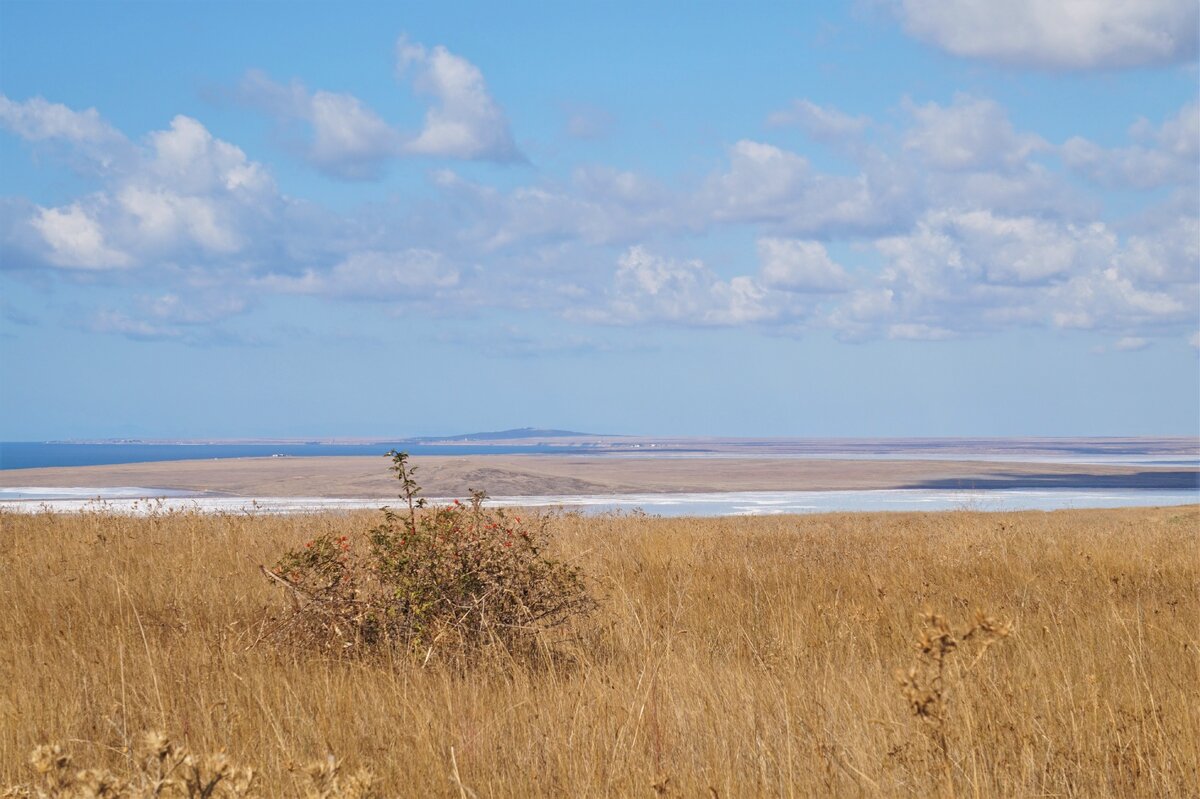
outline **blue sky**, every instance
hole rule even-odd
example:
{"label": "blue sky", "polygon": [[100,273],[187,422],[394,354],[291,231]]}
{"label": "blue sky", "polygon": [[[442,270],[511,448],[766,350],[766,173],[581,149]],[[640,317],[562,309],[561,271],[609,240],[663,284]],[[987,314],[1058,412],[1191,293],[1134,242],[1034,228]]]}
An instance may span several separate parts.
{"label": "blue sky", "polygon": [[1195,0],[994,2],[971,0],[781,4],[509,3],[41,3],[6,1],[0,15],[0,440],[90,437],[400,436],[534,425],[604,432],[689,435],[1200,435],[1200,124]]}

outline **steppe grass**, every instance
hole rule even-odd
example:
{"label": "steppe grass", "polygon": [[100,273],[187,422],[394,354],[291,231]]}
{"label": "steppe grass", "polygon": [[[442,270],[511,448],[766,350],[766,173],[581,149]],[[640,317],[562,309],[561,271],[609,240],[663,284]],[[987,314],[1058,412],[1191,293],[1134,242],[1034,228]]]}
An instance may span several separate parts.
{"label": "steppe grass", "polygon": [[377,796],[1196,796],[1200,780],[1200,507],[1043,513],[858,514],[698,519],[560,515],[549,521],[557,556],[580,566],[598,603],[569,658],[526,662],[494,650],[471,662],[413,658],[409,653],[346,658],[277,645],[268,633],[289,600],[259,569],[317,536],[366,535],[377,514],[295,516],[168,514],[0,515],[0,786],[34,783],[30,754],[41,744],[58,744],[75,765],[135,779],[145,732],[159,731],[190,752],[257,769],[257,792],[265,796],[318,795],[304,769],[332,754],[346,772],[371,771]]}

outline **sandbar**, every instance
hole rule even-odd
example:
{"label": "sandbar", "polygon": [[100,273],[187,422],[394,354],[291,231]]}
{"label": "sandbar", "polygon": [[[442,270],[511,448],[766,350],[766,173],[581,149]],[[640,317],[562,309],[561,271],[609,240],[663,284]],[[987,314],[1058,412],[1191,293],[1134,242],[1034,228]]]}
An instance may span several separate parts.
{"label": "sandbar", "polygon": [[[1200,471],[1196,468],[949,460],[861,460],[763,457],[711,458],[532,455],[414,456],[418,482],[429,497],[466,497],[471,489],[482,489],[492,496],[602,495],[644,493],[692,493],[746,491],[824,491],[911,488],[1102,488],[1191,490],[1200,487]],[[0,487],[90,487],[140,486],[194,492],[210,496],[372,498],[394,496],[398,487],[385,457],[326,456],[318,457],[277,457],[174,461],[94,466],[0,470]]]}

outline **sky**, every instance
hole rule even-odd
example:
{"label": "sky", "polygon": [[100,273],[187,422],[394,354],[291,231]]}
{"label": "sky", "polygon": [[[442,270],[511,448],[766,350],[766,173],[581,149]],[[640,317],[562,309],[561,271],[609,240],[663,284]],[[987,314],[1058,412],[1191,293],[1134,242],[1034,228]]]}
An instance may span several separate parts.
{"label": "sky", "polygon": [[863,0],[841,3],[324,3],[3,2],[0,16],[0,439],[412,436],[531,426],[604,433],[717,436],[1027,436],[1200,434],[1200,7],[1192,0]]}

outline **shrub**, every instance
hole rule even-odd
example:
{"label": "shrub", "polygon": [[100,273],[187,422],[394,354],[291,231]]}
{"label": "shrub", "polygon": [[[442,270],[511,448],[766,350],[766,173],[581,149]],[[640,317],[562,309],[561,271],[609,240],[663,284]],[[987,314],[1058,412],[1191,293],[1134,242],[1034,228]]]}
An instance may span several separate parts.
{"label": "shrub", "polygon": [[545,516],[523,522],[519,516],[484,508],[485,493],[472,490],[470,501],[429,508],[422,498],[406,453],[391,451],[392,468],[401,484],[406,508],[400,512],[384,507],[382,521],[365,535],[319,536],[283,556],[266,574],[287,588],[292,599],[292,611],[280,629],[293,642],[329,653],[347,654],[400,646],[428,659],[435,651],[469,653],[497,643],[513,654],[528,654],[551,641],[545,634],[587,614],[595,607],[579,568],[547,556],[550,537]]}

